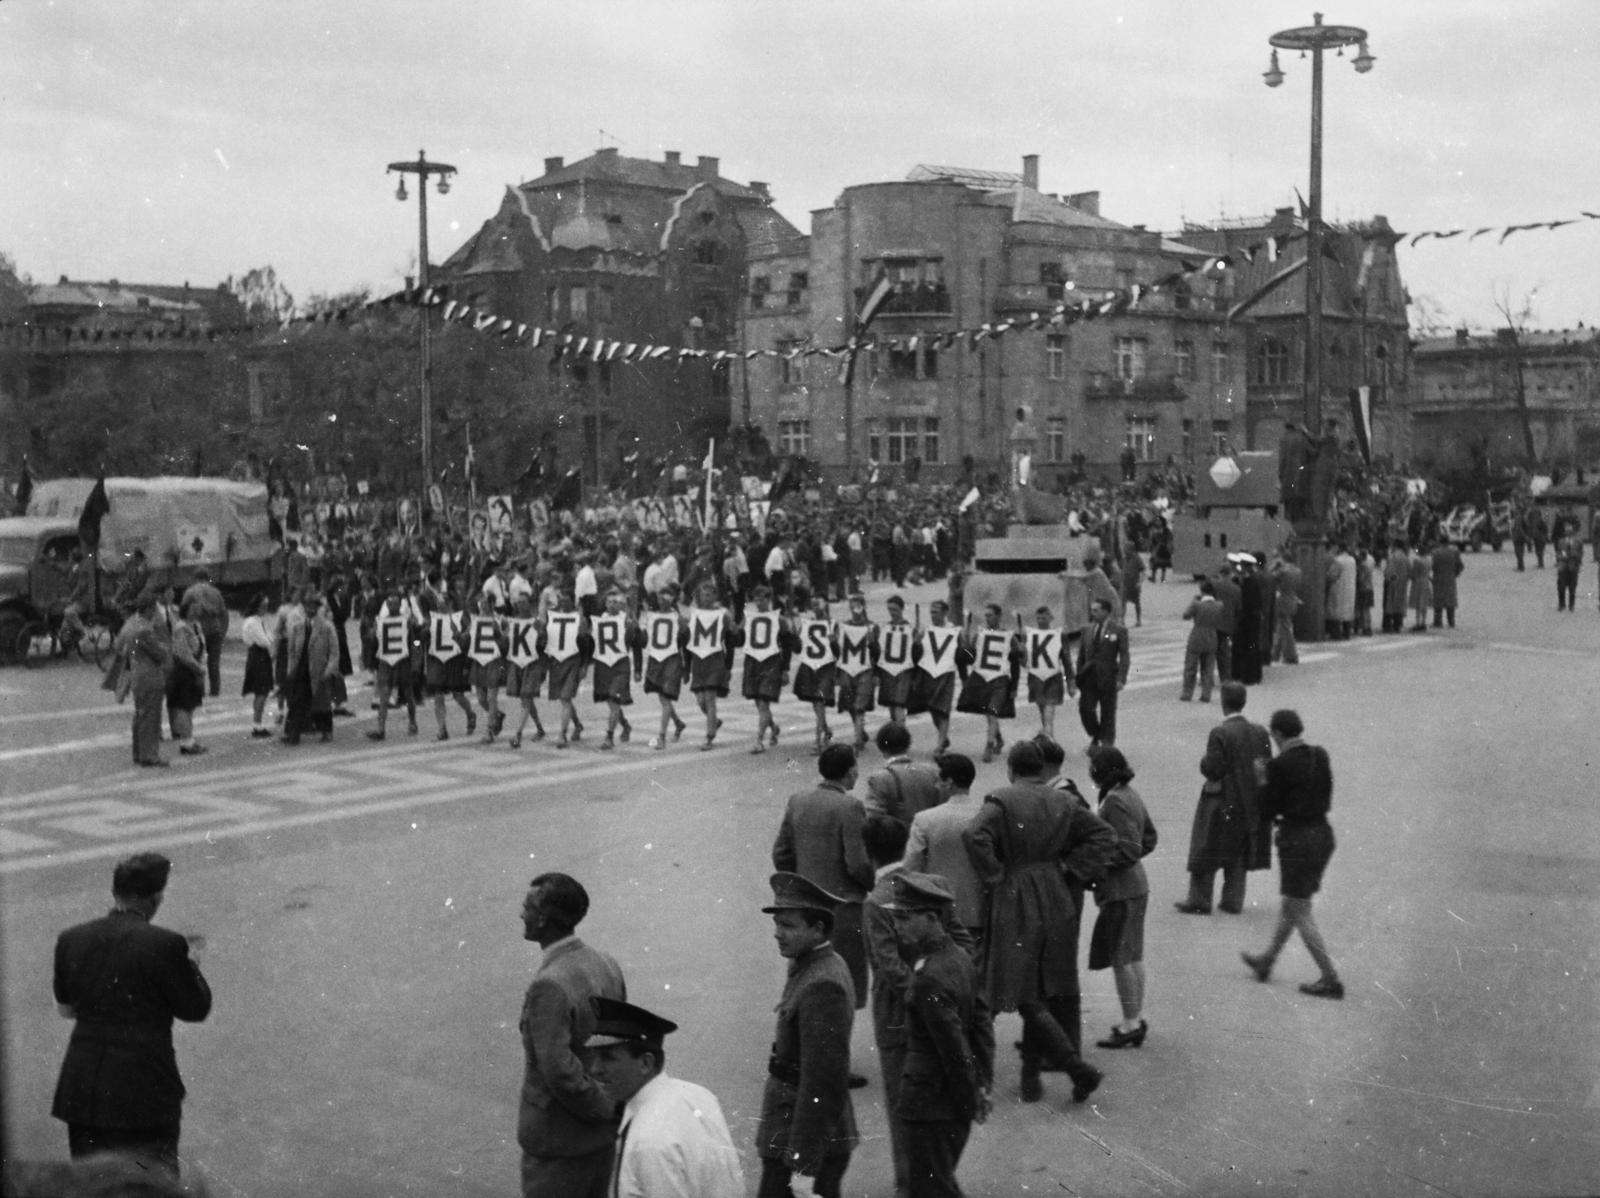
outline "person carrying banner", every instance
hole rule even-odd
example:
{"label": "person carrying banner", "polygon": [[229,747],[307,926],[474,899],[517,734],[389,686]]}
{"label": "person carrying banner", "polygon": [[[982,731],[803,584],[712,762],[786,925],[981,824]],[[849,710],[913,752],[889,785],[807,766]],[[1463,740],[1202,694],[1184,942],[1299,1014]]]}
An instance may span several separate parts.
{"label": "person carrying banner", "polygon": [[545,656],[548,663],[549,697],[560,704],[561,722],[557,748],[564,749],[581,738],[583,727],[575,709],[575,701],[587,660],[582,646],[583,618],[578,611],[573,585],[563,578],[558,584],[555,606],[545,618]]}
{"label": "person carrying banner", "polygon": [[858,592],[849,596],[850,619],[838,626],[838,711],[850,714],[854,730],[854,749],[859,754],[869,742],[866,726],[866,715],[875,709],[876,667],[880,657],[880,628],[868,619],[865,597]]}
{"label": "person carrying banner", "polygon": [[479,613],[468,625],[470,641],[469,654],[471,659],[470,678],[480,708],[484,710],[487,726],[482,742],[485,746],[494,742],[504,722],[504,715],[499,706],[500,693],[505,684],[507,639],[497,615],[496,597],[491,593],[483,590],[478,597]]}
{"label": "person carrying banner", "polygon": [[739,623],[745,647],[741,693],[743,697],[754,701],[759,716],[755,743],[750,752],[757,755],[766,751],[765,737],[769,730],[773,747],[778,743],[779,729],[772,713],[772,704],[779,699],[788,674],[791,652],[791,630],[781,614],[772,610],[772,591],[766,584],[758,584],[751,593],[751,600],[756,609]]}
{"label": "person carrying banner", "polygon": [[1013,668],[1018,662],[1012,635],[1001,627],[1001,610],[998,604],[990,603],[984,609],[984,626],[965,633],[963,646],[970,655],[972,664],[962,689],[958,703],[958,711],[984,715],[987,721],[987,734],[983,762],[992,762],[1004,746],[999,721],[1015,713],[1011,687]]}
{"label": "person carrying banner", "polygon": [[373,622],[377,708],[377,729],[367,732],[368,739],[381,742],[386,736],[386,723],[391,700],[395,698],[406,707],[408,718],[408,734],[417,735],[416,704],[410,666],[410,641],[420,618],[395,585],[375,615]]}
{"label": "person carrying banner", "polygon": [[955,701],[957,676],[965,671],[959,660],[961,653],[960,630],[947,622],[949,607],[945,600],[936,599],[929,606],[930,625],[920,631],[913,644],[914,680],[908,704],[908,714],[920,714],[925,711],[930,715],[938,735],[935,756],[948,751],[950,715]]}
{"label": "person carrying banner", "polygon": [[835,667],[837,634],[829,614],[829,605],[825,596],[813,595],[810,616],[799,620],[796,629],[796,651],[798,658],[793,690],[796,698],[811,705],[816,720],[815,737],[812,755],[819,756],[832,740],[832,733],[827,720],[827,712],[836,700]]}
{"label": "person carrying banner", "polygon": [[536,702],[545,680],[545,663],[543,655],[543,637],[535,616],[534,599],[530,588],[522,591],[512,602],[512,615],[507,623],[507,661],[506,694],[520,701],[515,726],[507,744],[513,749],[521,748],[524,728],[531,717],[535,729],[532,740],[543,740],[546,734]]}
{"label": "person carrying banner", "polygon": [[673,727],[672,741],[679,740],[688,725],[676,713],[675,703],[681,692],[684,665],[682,647],[687,634],[687,626],[678,609],[678,588],[673,584],[662,588],[657,596],[660,610],[642,615],[646,646],[645,650],[644,693],[657,695],[661,710],[659,733],[648,742],[653,750],[664,750],[667,744],[669,723]]}
{"label": "person carrying banner", "polygon": [[880,628],[880,653],[877,668],[879,702],[888,709],[891,721],[901,724],[905,723],[915,678],[913,648],[921,627],[914,627],[904,619],[904,598],[897,593],[887,599],[889,622]]}
{"label": "person carrying banner", "polygon": [[689,685],[706,720],[706,737],[700,748],[705,752],[713,747],[716,734],[722,723],[717,713],[717,700],[728,696],[734,650],[738,645],[737,634],[729,615],[719,602],[716,581],[708,578],[700,581],[696,591],[696,605],[689,615],[689,638],[687,644],[690,672]]}
{"label": "person carrying banner", "polygon": [[436,740],[449,740],[445,697],[450,695],[466,714],[468,737],[476,731],[476,716],[467,697],[471,663],[467,653],[470,615],[458,612],[455,597],[447,591],[436,595],[437,604],[430,613],[425,682],[428,695],[432,697],[438,730]]}
{"label": "person carrying banner", "polygon": [[1063,671],[1064,641],[1062,631],[1051,628],[1052,612],[1048,606],[1040,606],[1035,613],[1035,627],[1021,631],[1018,637],[1028,677],[1028,700],[1039,710],[1041,734],[1052,741],[1056,741],[1055,730],[1056,712],[1063,701],[1065,680]]}
{"label": "person carrying banner", "polygon": [[593,641],[594,699],[607,705],[608,715],[607,730],[599,749],[606,751],[614,749],[618,728],[623,743],[631,738],[632,728],[622,709],[632,704],[631,681],[642,677],[644,641],[636,622],[627,614],[624,594],[619,588],[613,587],[605,593],[605,613],[589,621]]}

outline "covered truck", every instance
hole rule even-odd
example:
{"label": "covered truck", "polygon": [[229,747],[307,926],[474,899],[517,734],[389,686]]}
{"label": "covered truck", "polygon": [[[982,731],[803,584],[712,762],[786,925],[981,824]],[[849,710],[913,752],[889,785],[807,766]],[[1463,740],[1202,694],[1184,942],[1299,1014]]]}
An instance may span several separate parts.
{"label": "covered truck", "polygon": [[1292,537],[1292,526],[1282,513],[1277,453],[1249,451],[1231,455],[1232,469],[1217,469],[1229,459],[1222,459],[1208,472],[1197,472],[1193,505],[1172,515],[1173,573],[1208,577],[1222,566],[1230,552],[1272,553]]}

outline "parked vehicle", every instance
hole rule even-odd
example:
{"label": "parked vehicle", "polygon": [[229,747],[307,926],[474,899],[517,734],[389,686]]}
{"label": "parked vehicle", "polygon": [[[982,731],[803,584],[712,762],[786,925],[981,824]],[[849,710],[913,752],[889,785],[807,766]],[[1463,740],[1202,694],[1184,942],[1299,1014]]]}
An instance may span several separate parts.
{"label": "parked vehicle", "polygon": [[1231,552],[1273,553],[1292,537],[1292,525],[1282,516],[1277,452],[1248,452],[1233,455],[1239,474],[1228,487],[1221,486],[1206,472],[1197,472],[1194,504],[1172,515],[1173,572],[1201,579],[1216,573]]}
{"label": "parked vehicle", "polygon": [[1497,553],[1510,532],[1510,503],[1493,504],[1489,510],[1483,512],[1471,504],[1458,504],[1440,523],[1440,535],[1459,549],[1478,551],[1488,542]]}

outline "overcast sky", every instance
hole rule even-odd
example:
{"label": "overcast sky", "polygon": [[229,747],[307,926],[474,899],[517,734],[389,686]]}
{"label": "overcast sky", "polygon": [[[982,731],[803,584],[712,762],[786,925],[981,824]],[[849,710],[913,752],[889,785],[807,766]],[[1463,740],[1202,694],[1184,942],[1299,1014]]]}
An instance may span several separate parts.
{"label": "overcast sky", "polygon": [[[395,285],[415,260],[416,203],[397,204],[385,165],[422,149],[461,168],[449,197],[429,197],[433,261],[440,261],[495,210],[506,185],[539,175],[545,155],[578,159],[607,144],[633,157],[717,155],[728,178],[768,180],[779,209],[801,228],[846,185],[899,178],[918,162],[1018,170],[1022,154],[1039,153],[1043,191],[1100,190],[1104,216],[1171,230],[1187,220],[1267,213],[1307,187],[1310,62],[1284,55],[1285,86],[1264,87],[1268,34],[1311,21],[1311,5],[1241,1],[945,3],[938,0],[561,0],[0,0],[0,247],[37,281],[69,277],[203,285],[270,263],[295,295]],[[1368,28],[1377,65],[1366,77],[1330,58],[1326,84],[1325,214],[1332,220],[1385,214],[1398,231],[1555,219],[1600,210],[1600,162],[1592,136],[1600,106],[1600,5],[1586,0],[1342,0],[1324,19]],[[1534,296],[1536,327],[1600,321],[1600,220],[1564,229],[1405,247],[1401,269],[1412,294],[1430,296],[1452,319],[1491,323],[1495,286]]]}

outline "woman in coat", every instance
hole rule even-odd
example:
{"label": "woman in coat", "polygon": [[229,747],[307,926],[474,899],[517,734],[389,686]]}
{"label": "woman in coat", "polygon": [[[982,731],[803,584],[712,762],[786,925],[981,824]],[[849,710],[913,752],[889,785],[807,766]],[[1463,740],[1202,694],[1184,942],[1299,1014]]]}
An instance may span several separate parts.
{"label": "woman in coat", "polygon": [[1088,966],[1091,971],[1111,967],[1124,1019],[1112,1027],[1110,1037],[1097,1041],[1099,1048],[1141,1047],[1149,1028],[1142,1016],[1145,976],[1142,961],[1144,924],[1150,887],[1141,860],[1156,848],[1157,832],[1138,793],[1129,785],[1135,775],[1120,749],[1100,745],[1090,753],[1090,777],[1099,789],[1098,816],[1111,827],[1117,838],[1103,875],[1094,886],[1099,913],[1091,938]]}
{"label": "woman in coat", "polygon": [[1427,616],[1433,602],[1432,569],[1430,546],[1421,543],[1409,558],[1410,600],[1414,615],[1413,632],[1425,632],[1427,627]]}

